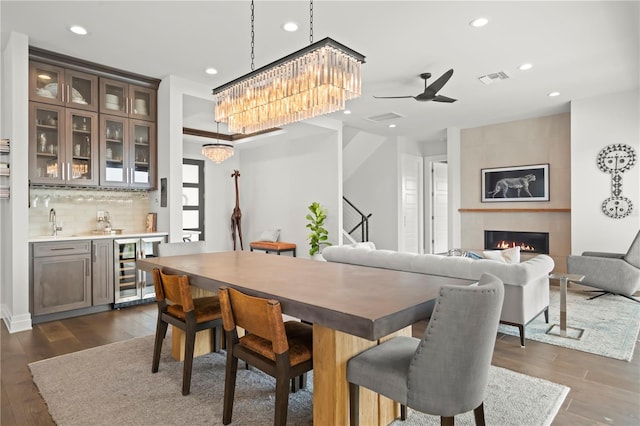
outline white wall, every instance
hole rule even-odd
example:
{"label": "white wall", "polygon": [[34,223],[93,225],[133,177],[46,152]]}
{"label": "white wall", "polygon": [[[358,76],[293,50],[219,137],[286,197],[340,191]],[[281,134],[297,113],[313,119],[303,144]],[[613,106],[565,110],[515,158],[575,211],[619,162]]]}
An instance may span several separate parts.
{"label": "white wall", "polygon": [[8,200],[0,200],[1,222],[0,243],[2,247],[2,263],[0,281],[1,304],[0,309],[2,317],[11,333],[31,328],[31,316],[29,312],[29,277],[28,234],[28,191],[24,190],[28,185],[28,56],[28,37],[22,34],[11,33],[2,55],[2,137],[11,139],[11,176],[10,181],[12,197]]}
{"label": "white wall", "polygon": [[[572,254],[579,254],[585,251],[599,251],[625,253],[640,227],[640,91],[636,90],[575,101],[571,104],[571,167]],[[629,198],[633,203],[634,209],[631,215],[622,219],[611,219],[601,211],[601,203],[611,195],[611,175],[598,170],[596,161],[598,153],[606,146],[615,143],[622,143],[632,146],[636,153],[636,165],[623,174],[622,196]]]}
{"label": "white wall", "polygon": [[[218,164],[201,155],[201,145],[189,142],[185,144],[183,150],[185,158],[204,160],[205,212],[204,222],[205,228],[205,239],[207,251],[224,251],[233,249],[230,228],[230,218],[235,202],[235,195],[234,182],[231,176],[235,168],[239,168],[241,154],[236,149],[234,156],[222,163]],[[241,185],[243,176],[239,178]]]}
{"label": "white wall", "polygon": [[343,184],[345,197],[347,198],[366,215],[372,213],[369,223],[369,239],[375,243],[377,248],[393,250],[398,250],[398,200],[399,194],[398,145],[396,140],[389,139],[382,143],[378,148]]}
{"label": "white wall", "polygon": [[[149,212],[158,212],[158,230],[169,232],[169,242],[177,242],[182,241],[182,169],[183,147],[183,114],[184,96],[187,95],[207,99],[211,98],[211,87],[196,83],[174,76],[168,76],[162,79],[158,92],[158,115],[157,119],[158,151],[158,191],[151,192]],[[162,178],[167,178],[167,207],[160,207],[160,182]]]}
{"label": "white wall", "polygon": [[[309,257],[308,232],[306,225],[307,207],[316,200],[328,210],[328,215],[325,225],[329,232],[329,241],[334,244],[338,243],[341,211],[341,174],[339,169],[341,164],[341,132],[328,129],[318,129],[310,136],[304,137],[292,136],[287,133],[270,138],[264,143],[243,145],[241,149],[239,189],[245,250],[248,250],[248,243],[257,239],[261,232],[267,229],[277,228],[281,229],[281,241],[296,243],[298,257]],[[221,202],[230,217],[235,202],[234,195]],[[226,185],[233,185],[233,180],[228,176]],[[312,127],[303,124],[298,126]]]}

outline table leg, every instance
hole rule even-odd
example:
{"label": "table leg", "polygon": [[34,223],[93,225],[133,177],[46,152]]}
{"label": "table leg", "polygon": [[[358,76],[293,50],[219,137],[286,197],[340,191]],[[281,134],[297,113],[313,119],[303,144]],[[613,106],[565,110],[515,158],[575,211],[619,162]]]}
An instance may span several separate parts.
{"label": "table leg", "polygon": [[[551,278],[556,278],[560,280],[560,323],[552,325],[547,331],[547,334],[554,335],[561,337],[579,340],[582,336],[584,329],[567,326],[567,291],[569,276],[561,275],[559,274]],[[584,277],[573,276],[580,280]]]}
{"label": "table leg", "polygon": [[567,330],[566,319],[567,315],[566,308],[567,286],[567,281],[568,281],[566,277],[562,277],[560,280],[560,334],[563,338],[567,336]]}
{"label": "table leg", "polygon": [[[314,382],[313,425],[349,425],[349,408],[348,385],[346,378],[346,363],[353,356],[379,343],[314,324],[313,329]],[[381,396],[364,388],[360,388],[360,423],[368,425],[387,425],[399,416],[399,404]],[[387,337],[400,334],[411,335],[410,326]]]}

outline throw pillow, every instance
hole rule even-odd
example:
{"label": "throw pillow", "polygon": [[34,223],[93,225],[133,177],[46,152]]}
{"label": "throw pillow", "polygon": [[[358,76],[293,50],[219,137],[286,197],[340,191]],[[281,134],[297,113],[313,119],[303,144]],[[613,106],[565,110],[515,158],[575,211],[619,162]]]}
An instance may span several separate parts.
{"label": "throw pillow", "polygon": [[502,250],[498,250],[484,251],[483,254],[486,259],[498,261],[509,264],[520,263],[520,246],[508,249]]}
{"label": "throw pillow", "polygon": [[262,232],[258,240],[259,241],[273,242],[277,242],[279,238],[280,233],[280,229],[271,229]]}
{"label": "throw pillow", "polygon": [[478,260],[478,259],[482,259],[483,257],[476,253],[472,251],[468,251],[466,254],[466,258],[467,257]]}

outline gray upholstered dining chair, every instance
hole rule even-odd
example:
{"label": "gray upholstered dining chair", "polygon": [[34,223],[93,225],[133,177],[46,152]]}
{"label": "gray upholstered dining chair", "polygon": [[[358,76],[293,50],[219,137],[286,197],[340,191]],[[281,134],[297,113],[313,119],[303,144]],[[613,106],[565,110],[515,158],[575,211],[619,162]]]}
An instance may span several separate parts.
{"label": "gray upholstered dining chair", "polygon": [[493,275],[484,273],[478,285],[469,287],[451,286],[441,287],[431,318],[422,339],[405,336],[398,336],[371,348],[351,358],[347,365],[347,378],[349,382],[350,410],[351,425],[359,425],[359,387],[362,386],[402,404],[401,418],[406,420],[406,407],[429,414],[441,416],[441,425],[454,425],[454,415],[474,410],[476,425],[484,425],[484,401],[490,367],[504,295],[504,287],[502,281]]}
{"label": "gray upholstered dining chair", "polygon": [[591,291],[598,293],[592,299],[608,294],[619,295],[640,303],[640,301],[632,296],[640,289],[640,230],[626,253],[612,253],[588,251],[579,256],[568,256],[567,261],[567,269],[570,274],[577,274],[586,276],[581,284],[600,289]]}
{"label": "gray upholstered dining chair", "polygon": [[163,256],[174,256],[201,253],[205,252],[205,241],[194,241],[192,242],[162,243],[158,247],[158,255],[162,257]]}

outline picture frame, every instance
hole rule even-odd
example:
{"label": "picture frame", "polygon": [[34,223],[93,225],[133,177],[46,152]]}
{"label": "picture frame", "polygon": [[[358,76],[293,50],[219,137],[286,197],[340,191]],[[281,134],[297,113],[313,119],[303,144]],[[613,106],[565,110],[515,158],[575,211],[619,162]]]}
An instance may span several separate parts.
{"label": "picture frame", "polygon": [[481,202],[519,202],[550,201],[549,188],[549,164],[537,164],[533,165],[481,169]]}

